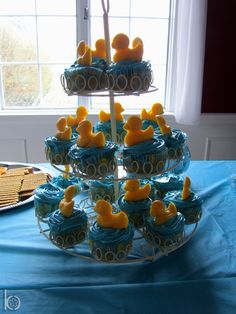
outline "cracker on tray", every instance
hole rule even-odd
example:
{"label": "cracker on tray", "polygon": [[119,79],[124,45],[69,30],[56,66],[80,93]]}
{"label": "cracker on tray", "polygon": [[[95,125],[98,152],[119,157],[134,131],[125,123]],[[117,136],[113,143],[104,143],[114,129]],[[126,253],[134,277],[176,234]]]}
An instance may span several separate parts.
{"label": "cracker on tray", "polygon": [[4,167],[0,167],[0,208],[3,207],[16,204],[18,202],[23,199],[30,197],[33,193],[37,186],[47,182],[48,178],[47,174],[40,172],[33,172],[33,167],[27,167],[7,169]]}

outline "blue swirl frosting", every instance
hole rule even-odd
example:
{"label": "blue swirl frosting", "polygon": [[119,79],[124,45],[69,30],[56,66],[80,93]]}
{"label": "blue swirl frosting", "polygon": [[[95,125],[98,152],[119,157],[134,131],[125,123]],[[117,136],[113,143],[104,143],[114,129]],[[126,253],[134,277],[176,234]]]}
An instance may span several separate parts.
{"label": "blue swirl frosting", "polygon": [[111,63],[107,71],[107,74],[111,74],[117,76],[121,74],[125,75],[128,77],[132,77],[133,75],[137,75],[143,78],[147,75],[149,74],[150,76],[151,72],[151,66],[150,62],[146,61],[136,62],[138,61],[122,61],[115,63]]}
{"label": "blue swirl frosting", "polygon": [[152,139],[154,140],[150,140],[142,142],[132,146],[127,147],[125,146],[123,152],[124,150],[124,155],[130,155],[134,156],[136,155],[138,156],[150,154],[154,154],[165,151],[166,149],[165,142],[161,139]]}
{"label": "blue swirl frosting", "polygon": [[124,199],[124,195],[122,195],[118,200],[118,204],[121,210],[127,211],[127,213],[131,214],[135,214],[139,213],[142,214],[150,210],[150,208],[152,200],[149,198],[143,199],[145,200],[135,201],[128,201]]}
{"label": "blue swirl frosting", "polygon": [[73,211],[73,212],[72,216],[68,217],[66,217],[62,215],[59,209],[50,214],[48,221],[48,224],[51,232],[53,232],[57,234],[61,234],[61,235],[70,233],[71,232],[75,231],[81,228],[86,228],[88,219],[86,214],[84,211],[80,210],[75,207]]}
{"label": "blue swirl frosting", "polygon": [[166,204],[170,204],[168,203],[173,202],[179,210],[184,209],[184,210],[194,208],[192,207],[197,207],[201,206],[202,202],[201,198],[196,194],[192,192],[191,193],[189,197],[185,200],[182,200],[182,191],[169,191],[165,196],[163,200]]}
{"label": "blue swirl frosting", "polygon": [[156,178],[153,179],[153,183],[155,184],[156,189],[157,189],[162,193],[164,193],[173,190],[182,190],[183,186],[183,179],[182,177],[170,174],[166,175]]}
{"label": "blue swirl frosting", "polygon": [[184,229],[185,220],[184,216],[180,213],[176,213],[178,214],[176,216],[171,218],[162,224],[158,225],[155,222],[152,217],[149,217],[148,220],[148,228],[153,234],[157,233],[163,236],[168,236],[181,233]]}
{"label": "blue swirl frosting", "polygon": [[74,185],[72,186],[76,186],[77,192],[77,193],[80,192],[81,188],[81,185],[80,178],[79,178],[75,176],[71,176],[67,178],[61,175],[55,177],[51,180],[51,184],[54,184],[52,185],[57,186],[63,189],[65,189],[69,186]]}
{"label": "blue swirl frosting", "polygon": [[76,143],[76,139],[77,139],[75,135],[72,135],[72,138],[69,140],[60,140],[53,136],[46,137],[44,141],[46,146],[51,148],[52,150],[56,152],[56,151],[60,152],[60,150],[64,149],[68,149],[73,145]]}
{"label": "blue swirl frosting", "polygon": [[143,121],[142,119],[142,128],[143,130],[149,127],[150,126],[152,126],[157,133],[160,129],[159,126],[156,121],[144,119]]}
{"label": "blue swirl frosting", "polygon": [[[101,131],[105,133],[111,133],[111,122],[110,120],[105,122],[99,121],[95,126],[95,130],[96,132]],[[124,123],[123,121],[122,121],[116,121],[116,129],[117,133],[127,132],[123,129]]]}
{"label": "blue swirl frosting", "polygon": [[133,225],[129,223],[127,228],[120,229],[106,228],[99,226],[96,221],[91,227],[89,233],[89,239],[93,241],[98,242],[102,245],[113,245],[115,246],[121,243],[126,243],[128,244],[132,239],[134,235],[134,230]]}
{"label": "blue swirl frosting", "polygon": [[72,146],[68,154],[71,160],[76,161],[86,160],[87,163],[95,163],[102,157],[107,155],[113,157],[115,152],[118,150],[118,146],[114,143],[107,141],[104,147],[100,148],[94,147],[90,147],[86,148],[80,147],[76,145]]}
{"label": "blue swirl frosting", "polygon": [[35,195],[34,197],[36,201],[49,204],[56,204],[60,202],[63,199],[64,195],[64,191],[59,187],[57,187],[49,183],[45,183],[37,187],[35,191]]}
{"label": "blue swirl frosting", "polygon": [[176,148],[185,144],[187,140],[187,135],[186,133],[179,129],[172,129],[171,132],[172,130],[171,134],[162,134],[160,130],[156,129],[154,133],[154,136],[155,138],[164,140],[164,141],[167,146],[167,147],[171,147]]}

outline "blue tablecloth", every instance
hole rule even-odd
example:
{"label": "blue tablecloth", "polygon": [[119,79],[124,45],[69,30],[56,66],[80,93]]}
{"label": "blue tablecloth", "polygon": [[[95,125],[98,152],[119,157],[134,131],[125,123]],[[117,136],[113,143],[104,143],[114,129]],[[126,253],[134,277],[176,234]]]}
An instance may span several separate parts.
{"label": "blue tablecloth", "polygon": [[195,235],[190,241],[173,253],[154,262],[143,262],[128,264],[111,264],[91,262],[69,255],[56,247],[40,234],[34,214],[33,203],[16,209],[0,213],[0,288],[2,292],[0,296],[0,313],[14,310],[18,313],[76,313],[80,314],[101,313],[138,313],[143,314],[164,313],[197,313],[201,314],[236,313],[236,188],[232,186],[231,176],[236,174],[236,161],[193,161],[187,173],[192,180],[192,189],[201,195],[204,201],[203,206],[203,215]]}

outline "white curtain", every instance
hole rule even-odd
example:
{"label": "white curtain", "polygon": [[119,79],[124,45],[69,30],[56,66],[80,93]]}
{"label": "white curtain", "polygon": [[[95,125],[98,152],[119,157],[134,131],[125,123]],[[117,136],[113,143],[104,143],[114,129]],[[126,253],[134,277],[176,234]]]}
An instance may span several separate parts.
{"label": "white curtain", "polygon": [[205,41],[207,7],[207,0],[176,0],[176,6],[175,31],[173,46],[173,64],[171,95],[171,101],[173,101],[175,118],[178,123],[193,125],[199,122],[201,110],[203,73],[204,63]]}

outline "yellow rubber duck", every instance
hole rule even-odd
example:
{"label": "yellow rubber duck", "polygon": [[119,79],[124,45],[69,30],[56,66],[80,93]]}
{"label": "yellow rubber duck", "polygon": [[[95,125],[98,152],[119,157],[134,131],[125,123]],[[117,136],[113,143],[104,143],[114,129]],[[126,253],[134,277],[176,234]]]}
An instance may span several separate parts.
{"label": "yellow rubber duck", "polygon": [[83,40],[79,42],[77,49],[77,63],[81,65],[88,66],[90,66],[92,62],[92,52],[90,48],[85,42],[84,40]]}
{"label": "yellow rubber duck", "polygon": [[64,117],[57,119],[57,121],[56,126],[58,130],[55,136],[58,140],[70,140],[72,135],[72,131],[71,127],[67,127],[67,119]]}
{"label": "yellow rubber duck", "polygon": [[140,187],[140,183],[138,179],[137,181],[136,179],[134,180],[127,180],[124,186],[124,188],[126,191],[124,198],[127,201],[136,201],[143,200],[149,197],[150,192],[151,190],[151,186],[150,184],[146,184],[142,187]]}
{"label": "yellow rubber duck", "polygon": [[[121,114],[124,110],[124,109],[120,103],[119,102],[115,102],[114,104],[115,118],[116,121],[123,121],[124,119],[123,115]],[[109,113],[104,112],[106,111],[101,110],[99,114],[99,120],[103,122],[106,122],[111,120],[111,114]]]}
{"label": "yellow rubber duck", "polygon": [[138,144],[138,143],[153,139],[154,134],[154,130],[152,126],[150,126],[144,130],[142,130],[142,123],[141,119],[137,116],[130,116],[126,122],[124,126],[124,129],[127,130],[127,133],[124,139],[125,144],[128,146],[132,146]]}
{"label": "yellow rubber duck", "polygon": [[141,61],[143,56],[143,43],[141,39],[137,37],[133,40],[132,44],[132,48],[129,48],[129,39],[127,35],[123,33],[119,33],[114,37],[112,42],[112,46],[116,51],[113,57],[113,61],[115,62],[126,61]]}
{"label": "yellow rubber duck", "polygon": [[93,130],[91,122],[88,120],[83,120],[78,126],[76,130],[79,134],[79,136],[77,140],[77,145],[80,147],[92,147],[94,146],[98,148],[101,148],[105,146],[105,137],[103,132],[101,132],[93,133],[92,128]]}
{"label": "yellow rubber duck", "polygon": [[88,113],[87,109],[83,106],[79,106],[76,111],[76,116],[74,117],[71,115],[70,114],[67,118],[67,125],[70,127],[76,127],[81,121],[85,120],[88,114]]}
{"label": "yellow rubber duck", "polygon": [[156,116],[160,115],[164,113],[163,108],[163,106],[159,103],[154,103],[151,108],[151,110],[147,111],[146,109],[142,109],[140,116],[141,120],[145,120],[156,121]]}
{"label": "yellow rubber duck", "polygon": [[155,200],[152,204],[151,206],[150,213],[155,219],[155,223],[158,225],[165,223],[167,221],[173,217],[176,216],[177,212],[176,206],[172,203],[169,204],[168,208],[165,208],[165,206],[163,202],[159,200]]}
{"label": "yellow rubber duck", "polygon": [[187,175],[186,178],[185,177],[182,193],[182,200],[185,200],[189,198],[187,197],[189,197],[191,193],[191,188],[190,190],[191,185],[191,181],[189,177]]}
{"label": "yellow rubber duck", "polygon": [[128,224],[128,218],[126,214],[122,211],[118,213],[112,213],[112,208],[111,204],[104,200],[98,200],[94,208],[94,211],[97,212],[97,222],[101,227],[108,228],[115,228],[120,229],[127,228]]}
{"label": "yellow rubber duck", "polygon": [[161,133],[164,135],[165,134],[170,134],[172,133],[171,128],[168,124],[167,126],[165,119],[161,116],[157,116],[159,117],[156,117],[157,124],[159,125]]}
{"label": "yellow rubber duck", "polygon": [[59,206],[60,211],[62,215],[66,217],[70,217],[72,215],[74,206],[74,202],[73,198],[76,191],[76,187],[72,185],[68,187],[67,187],[64,193],[64,198],[60,201]]}
{"label": "yellow rubber duck", "polygon": [[106,47],[105,40],[103,39],[98,39],[95,44],[95,50],[92,50],[92,57],[103,58],[101,59],[106,59]]}

